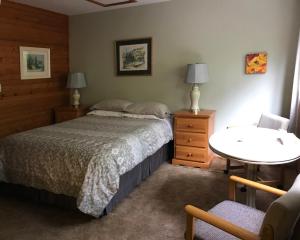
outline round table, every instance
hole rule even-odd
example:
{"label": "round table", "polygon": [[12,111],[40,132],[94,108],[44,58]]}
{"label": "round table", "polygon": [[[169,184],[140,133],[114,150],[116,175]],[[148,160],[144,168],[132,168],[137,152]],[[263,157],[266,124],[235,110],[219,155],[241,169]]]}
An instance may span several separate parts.
{"label": "round table", "polygon": [[[235,127],[233,128],[229,128],[225,130],[217,132],[210,137],[209,141],[209,145],[212,151],[224,158],[241,162],[246,164],[247,179],[256,181],[257,173],[257,165],[275,165],[289,163],[294,161],[300,158],[300,140],[295,135],[282,130],[276,130],[264,128],[252,127]],[[247,205],[255,207],[255,190],[249,189],[247,192]]]}

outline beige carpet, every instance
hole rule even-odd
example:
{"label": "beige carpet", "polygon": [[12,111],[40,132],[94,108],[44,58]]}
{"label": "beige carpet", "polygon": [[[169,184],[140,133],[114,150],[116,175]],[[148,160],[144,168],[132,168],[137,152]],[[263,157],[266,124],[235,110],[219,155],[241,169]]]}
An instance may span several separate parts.
{"label": "beige carpet", "polygon": [[[151,239],[155,240],[164,239],[183,239],[185,224],[185,214],[183,210],[185,203],[193,204],[206,210],[227,197],[227,176],[223,174],[224,161],[216,160],[210,170],[205,170],[164,164],[150,177],[144,182],[127,198],[118,205],[111,214],[100,219],[94,219],[84,215],[51,206],[43,205],[37,205],[30,202],[23,202],[17,199],[0,196],[0,240],[11,240],[20,239],[33,240],[37,239],[50,240],[56,240],[60,239],[67,240],[99,240],[128,239],[132,240]],[[272,197],[258,191],[257,202],[258,208],[263,209],[272,201]],[[240,201],[244,199],[245,193],[238,192]]]}

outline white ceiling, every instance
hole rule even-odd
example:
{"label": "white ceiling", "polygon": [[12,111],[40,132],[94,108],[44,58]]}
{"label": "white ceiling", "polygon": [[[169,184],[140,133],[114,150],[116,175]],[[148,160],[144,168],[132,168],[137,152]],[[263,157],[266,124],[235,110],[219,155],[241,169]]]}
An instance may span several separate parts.
{"label": "white ceiling", "polygon": [[[171,1],[169,0],[139,0],[135,3],[126,4],[117,6],[105,7],[100,6],[92,3],[85,0],[11,0],[11,1],[20,3],[40,8],[60,13],[68,15],[75,15],[89,13],[93,12],[104,11],[121,8],[137,6],[148,4],[152,4],[162,2]],[[122,0],[97,0],[100,2],[106,4],[114,3],[118,2],[122,2]]]}

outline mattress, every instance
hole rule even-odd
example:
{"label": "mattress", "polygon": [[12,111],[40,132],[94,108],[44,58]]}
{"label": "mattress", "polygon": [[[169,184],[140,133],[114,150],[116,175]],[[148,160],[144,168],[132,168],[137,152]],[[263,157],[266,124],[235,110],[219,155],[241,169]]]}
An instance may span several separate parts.
{"label": "mattress", "polygon": [[131,118],[90,115],[78,119],[46,127],[35,129],[6,137],[0,141],[0,181],[17,184],[44,190],[57,194],[61,194],[75,198],[77,202],[77,208],[84,213],[97,217],[101,215],[106,207],[118,191],[120,182],[120,177],[138,165],[145,159],[153,154],[172,139],[172,129],[170,124],[167,120]]}

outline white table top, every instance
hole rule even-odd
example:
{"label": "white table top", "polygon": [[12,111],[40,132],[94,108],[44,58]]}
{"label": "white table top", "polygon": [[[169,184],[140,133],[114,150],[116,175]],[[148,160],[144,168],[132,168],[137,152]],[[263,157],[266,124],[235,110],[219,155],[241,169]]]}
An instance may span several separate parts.
{"label": "white table top", "polygon": [[300,158],[300,140],[293,134],[280,130],[252,127],[234,127],[216,133],[211,136],[209,140],[209,144],[212,151],[221,156],[227,158],[246,163],[252,164],[271,165],[282,164],[292,162]]}

